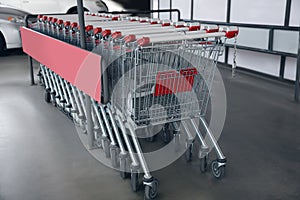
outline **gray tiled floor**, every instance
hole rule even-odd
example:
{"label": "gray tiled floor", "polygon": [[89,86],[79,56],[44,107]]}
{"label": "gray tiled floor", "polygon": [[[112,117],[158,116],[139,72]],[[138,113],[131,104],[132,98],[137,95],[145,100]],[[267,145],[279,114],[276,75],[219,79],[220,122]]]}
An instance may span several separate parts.
{"label": "gray tiled floor", "polygon": [[[221,181],[216,181],[209,172],[201,175],[196,157],[193,162],[186,164],[183,157],[168,167],[153,173],[160,181],[160,189],[159,198],[164,200],[187,199],[195,200],[236,199],[300,199],[300,105],[292,101],[293,87],[271,81],[253,77],[240,73],[235,79],[231,79],[228,69],[221,69],[227,90],[228,108],[226,123],[220,143],[228,159],[226,177]],[[104,166],[93,158],[82,145],[71,121],[55,108],[43,101],[43,89],[38,86],[29,86],[27,62],[27,57],[23,55],[10,55],[6,57],[0,57],[0,200],[69,200],[124,199],[128,200],[143,199],[143,191],[136,193],[131,192],[129,180],[122,180],[118,173]]]}

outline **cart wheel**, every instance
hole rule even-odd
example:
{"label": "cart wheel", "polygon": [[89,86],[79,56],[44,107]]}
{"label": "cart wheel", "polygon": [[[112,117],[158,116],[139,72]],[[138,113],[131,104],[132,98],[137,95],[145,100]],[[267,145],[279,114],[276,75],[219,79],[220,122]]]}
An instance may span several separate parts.
{"label": "cart wheel", "polygon": [[105,154],[106,158],[110,158],[110,152],[109,143],[109,139],[108,141],[107,139],[103,141],[103,147]]}
{"label": "cart wheel", "polygon": [[218,161],[214,160],[211,165],[212,167],[212,172],[215,178],[220,179],[222,179],[224,177],[225,173],[225,165],[219,166],[219,165]]}
{"label": "cart wheel", "polygon": [[97,137],[95,141],[95,143],[96,147],[101,148],[102,148],[101,139]]}
{"label": "cart wheel", "polygon": [[151,136],[146,138],[145,137],[146,141],[150,142],[154,142],[155,138],[155,135]]}
{"label": "cart wheel", "polygon": [[150,200],[152,200],[156,198],[158,194],[158,182],[155,178],[152,183],[152,187],[148,185],[145,186],[145,199]]}
{"label": "cart wheel", "polygon": [[126,172],[126,159],[120,159],[120,175],[122,179],[124,179],[128,178],[129,174],[130,173]]}
{"label": "cart wheel", "polygon": [[203,174],[204,173],[207,171],[207,156],[202,157],[204,158],[200,158],[200,170]]}
{"label": "cart wheel", "polygon": [[178,152],[180,149],[180,138],[178,132],[177,134],[173,134],[174,140],[175,152]]}
{"label": "cart wheel", "polygon": [[138,173],[136,172],[132,172],[131,175],[131,185],[133,192],[137,192],[138,190],[139,183],[138,178]]}
{"label": "cart wheel", "polygon": [[117,158],[118,160],[118,156],[117,153],[118,155],[117,149],[113,147],[113,148],[110,149],[110,153],[111,157],[112,167],[116,168],[117,166],[118,168],[118,163]]}
{"label": "cart wheel", "polygon": [[162,131],[162,138],[163,142],[167,144],[168,143],[171,141],[171,134],[169,129],[166,129]]}
{"label": "cart wheel", "polygon": [[192,159],[192,144],[190,144],[187,149],[185,153],[186,162],[190,162]]}
{"label": "cart wheel", "polygon": [[52,102],[51,101],[51,95],[49,91],[46,91],[45,94],[45,101],[48,103]]}

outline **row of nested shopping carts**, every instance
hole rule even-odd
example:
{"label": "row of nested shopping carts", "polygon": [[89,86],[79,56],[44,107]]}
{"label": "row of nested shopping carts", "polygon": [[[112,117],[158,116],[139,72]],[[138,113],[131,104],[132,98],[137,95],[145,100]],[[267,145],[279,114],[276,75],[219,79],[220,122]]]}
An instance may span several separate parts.
{"label": "row of nested shopping carts", "polygon": [[[210,91],[218,58],[222,53],[226,39],[235,38],[238,33],[238,27],[220,27],[216,25],[201,25],[197,23],[178,22],[140,17],[122,17],[117,15],[85,13],[85,32],[87,49],[101,56],[101,100],[92,99],[91,115],[94,128],[94,146],[103,149],[104,155],[111,160],[112,167],[119,170],[122,178],[131,177],[131,186],[133,191],[137,191],[139,187],[139,177],[142,173],[146,199],[153,199],[157,197],[158,182],[151,174],[150,161],[143,152],[141,142],[142,138],[152,142],[156,136],[155,127],[161,127],[160,135],[165,143],[178,143],[179,138],[185,138],[185,146],[184,153],[188,162],[192,157],[194,143],[197,137],[199,144],[200,171],[205,172],[208,167],[208,153],[213,147],[216,151],[217,159],[211,162],[212,173],[217,178],[223,178],[225,171],[226,159],[209,127],[204,118],[209,104]],[[39,73],[40,81],[45,88],[45,99],[48,103],[52,103],[66,113],[80,127],[86,130],[88,110],[85,106],[85,99],[89,97],[65,78],[41,63]],[[45,16],[39,15],[36,23],[29,24],[32,29],[75,46],[80,46],[80,33],[77,15],[52,15]],[[200,126],[204,128],[206,136],[200,132]]]}

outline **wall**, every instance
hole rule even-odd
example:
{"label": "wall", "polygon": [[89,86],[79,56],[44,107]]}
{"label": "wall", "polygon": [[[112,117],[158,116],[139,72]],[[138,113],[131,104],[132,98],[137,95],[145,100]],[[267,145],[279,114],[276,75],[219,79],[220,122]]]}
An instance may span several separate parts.
{"label": "wall", "polygon": [[[161,9],[179,8],[182,13],[182,19],[192,20],[199,20],[237,23],[282,26],[300,26],[300,0],[215,0],[152,0],[152,4]],[[238,50],[237,64],[240,67],[264,73],[273,76],[280,77],[290,80],[295,80],[296,66],[296,59],[289,57],[284,58],[279,55],[274,55],[243,50]],[[299,37],[299,33],[296,31],[274,30],[273,46],[270,50],[269,44],[270,30],[261,28],[241,28],[238,40],[238,45],[243,46],[288,53],[297,54]],[[232,49],[230,49],[228,54],[228,63],[232,63]],[[170,14],[166,14],[159,16],[162,18],[169,18]],[[176,20],[177,16],[174,14],[171,19]]]}

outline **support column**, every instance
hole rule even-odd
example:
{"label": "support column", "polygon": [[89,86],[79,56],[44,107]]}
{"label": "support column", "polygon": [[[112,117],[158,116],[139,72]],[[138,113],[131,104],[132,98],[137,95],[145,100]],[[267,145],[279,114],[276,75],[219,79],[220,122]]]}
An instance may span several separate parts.
{"label": "support column", "polygon": [[[89,148],[92,149],[94,145],[94,141],[93,126],[91,110],[91,98],[86,93],[85,96],[85,102],[86,114],[87,126],[88,144]],[[86,45],[85,26],[84,16],[83,1],[81,0],[77,0],[77,9],[79,22],[80,32],[80,44],[82,49],[87,49]]]}

